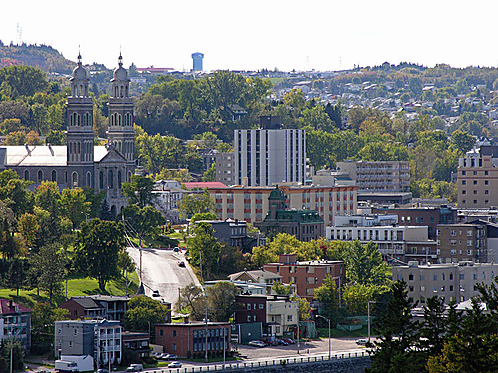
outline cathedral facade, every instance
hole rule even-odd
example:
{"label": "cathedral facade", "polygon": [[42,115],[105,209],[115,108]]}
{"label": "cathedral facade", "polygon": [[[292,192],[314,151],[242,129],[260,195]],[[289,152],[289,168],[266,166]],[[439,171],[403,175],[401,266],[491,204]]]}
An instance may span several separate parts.
{"label": "cathedral facade", "polygon": [[115,69],[111,80],[112,90],[108,105],[109,110],[108,127],[108,143],[104,146],[94,146],[93,111],[93,102],[89,94],[89,74],[82,64],[80,55],[78,58],[78,65],[73,71],[71,79],[71,96],[67,98],[66,115],[66,146],[54,146],[50,144],[34,146],[29,145],[17,146],[0,146],[0,169],[13,169],[23,179],[33,181],[35,186],[45,180],[56,181],[60,189],[88,186],[97,190],[106,192],[105,197],[113,215],[117,214],[127,203],[122,191],[122,183],[129,181],[136,167],[136,161],[134,155],[134,104],[129,95],[129,81],[127,72],[122,65],[122,58],[120,54],[118,68]]}

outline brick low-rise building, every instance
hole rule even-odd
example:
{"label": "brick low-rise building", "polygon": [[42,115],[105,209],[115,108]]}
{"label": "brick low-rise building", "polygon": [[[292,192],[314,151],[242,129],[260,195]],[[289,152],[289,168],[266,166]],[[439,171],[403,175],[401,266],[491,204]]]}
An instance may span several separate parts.
{"label": "brick low-rise building", "polygon": [[201,358],[205,356],[207,343],[208,356],[221,356],[223,352],[230,353],[230,324],[219,322],[193,322],[191,323],[178,323],[156,324],[155,328],[156,344],[163,346],[164,352],[188,358]]}
{"label": "brick low-rise building", "polygon": [[461,261],[488,262],[487,243],[487,232],[486,225],[480,224],[465,223],[461,224],[438,225],[436,234],[437,240],[438,255],[441,263],[455,263]]}
{"label": "brick low-rise building", "polygon": [[345,266],[343,261],[313,261],[297,262],[295,254],[284,254],[279,256],[279,263],[272,263],[264,264],[263,270],[274,273],[282,276],[282,283],[287,284],[291,284],[298,296],[306,298],[309,301],[313,301],[315,289],[323,285],[325,278],[330,277],[336,281],[336,285],[339,289],[345,282]]}

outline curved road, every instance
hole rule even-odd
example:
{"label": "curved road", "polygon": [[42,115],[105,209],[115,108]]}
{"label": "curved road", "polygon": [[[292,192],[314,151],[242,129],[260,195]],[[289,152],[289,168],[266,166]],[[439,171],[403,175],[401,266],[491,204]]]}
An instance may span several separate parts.
{"label": "curved road", "polygon": [[[185,258],[183,253],[175,252],[172,250],[142,248],[142,280],[145,286],[145,294],[151,297],[153,290],[158,290],[160,295],[157,299],[164,299],[164,301],[171,303],[173,308],[178,299],[179,289],[184,287],[192,283],[199,285],[199,281],[193,272]],[[127,250],[136,265],[138,274],[140,271],[140,251],[138,248],[128,247]],[[180,260],[184,261],[186,267],[181,267],[177,264]]]}

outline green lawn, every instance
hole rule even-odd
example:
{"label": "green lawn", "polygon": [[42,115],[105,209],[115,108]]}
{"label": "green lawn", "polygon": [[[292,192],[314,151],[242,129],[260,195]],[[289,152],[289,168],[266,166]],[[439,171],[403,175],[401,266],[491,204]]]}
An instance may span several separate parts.
{"label": "green lawn", "polygon": [[[20,290],[17,297],[16,290],[6,289],[0,289],[0,298],[12,299],[17,303],[19,303],[28,307],[33,307],[36,303],[43,302],[48,302],[49,298],[45,292],[40,291],[40,295],[37,295],[36,289],[32,290]],[[73,278],[68,280],[67,285],[67,292],[68,298],[75,296],[81,296],[97,294],[102,294],[99,289],[97,279],[88,278]],[[107,284],[106,289],[109,295],[126,295],[126,289],[125,278],[120,279],[111,281]],[[132,281],[128,289],[128,294],[134,294],[138,286],[138,275],[134,272],[128,275],[128,281]],[[65,281],[62,285],[63,289],[54,299],[54,304],[60,304],[66,300],[65,295]]]}

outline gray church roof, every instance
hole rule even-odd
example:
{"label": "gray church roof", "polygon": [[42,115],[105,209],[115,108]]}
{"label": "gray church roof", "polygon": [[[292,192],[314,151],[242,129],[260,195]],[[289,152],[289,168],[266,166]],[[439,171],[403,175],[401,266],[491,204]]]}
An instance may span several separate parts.
{"label": "gray church roof", "polygon": [[[34,146],[27,145],[25,146],[4,146],[0,147],[0,164],[6,167],[39,166],[67,166],[67,147],[65,146],[42,145]],[[104,158],[109,152],[105,146],[94,146],[94,161],[98,162]]]}

